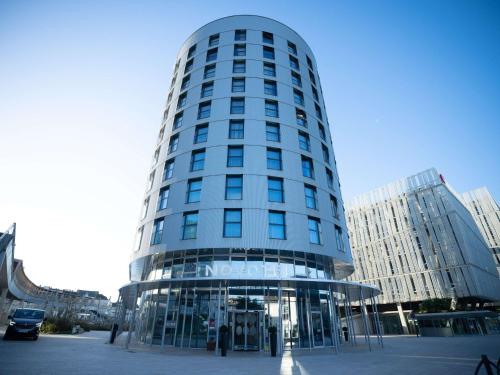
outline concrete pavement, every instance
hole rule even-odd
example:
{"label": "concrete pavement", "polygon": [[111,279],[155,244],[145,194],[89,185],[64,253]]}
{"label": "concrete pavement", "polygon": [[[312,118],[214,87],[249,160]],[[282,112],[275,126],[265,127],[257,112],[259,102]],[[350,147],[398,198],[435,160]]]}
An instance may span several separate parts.
{"label": "concrete pavement", "polygon": [[494,362],[500,355],[500,336],[491,336],[436,338],[407,336],[384,337],[384,349],[377,348],[370,353],[367,348],[356,348],[346,347],[344,351],[337,355],[330,349],[316,351],[302,350],[273,359],[264,353],[248,352],[228,352],[228,357],[218,357],[204,350],[184,350],[170,349],[165,352],[151,351],[146,347],[135,347],[129,350],[105,343],[108,337],[108,332],[91,332],[79,335],[41,335],[38,341],[0,341],[0,375],[89,374],[123,375],[128,374],[171,374],[198,375],[269,374],[298,375],[351,374],[472,374],[479,360],[480,354],[487,354]]}

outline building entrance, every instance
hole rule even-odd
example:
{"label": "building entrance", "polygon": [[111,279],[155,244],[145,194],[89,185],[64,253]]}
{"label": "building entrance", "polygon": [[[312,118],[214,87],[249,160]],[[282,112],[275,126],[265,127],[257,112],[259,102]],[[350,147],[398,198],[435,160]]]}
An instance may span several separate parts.
{"label": "building entrance", "polygon": [[259,350],[259,343],[260,339],[259,335],[260,329],[259,316],[259,312],[255,311],[233,311],[232,322],[233,322],[232,327],[233,350]]}

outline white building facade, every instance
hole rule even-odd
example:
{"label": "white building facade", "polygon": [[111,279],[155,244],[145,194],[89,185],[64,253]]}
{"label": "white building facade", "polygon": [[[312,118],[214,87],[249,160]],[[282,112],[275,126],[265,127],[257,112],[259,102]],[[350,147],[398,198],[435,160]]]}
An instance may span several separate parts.
{"label": "white building facade", "polygon": [[468,208],[488,245],[490,249],[498,271],[500,275],[500,207],[486,187],[482,187],[462,194],[462,200]]}
{"label": "white building facade", "polygon": [[355,198],[347,207],[348,224],[355,269],[349,279],[378,285],[382,293],[379,299],[381,310],[388,313],[381,316],[385,333],[408,333],[407,316],[410,311],[417,309],[419,302],[433,298],[464,299],[473,302],[500,300],[500,284],[496,268],[487,245],[468,210],[434,168],[395,182]]}
{"label": "white building facade", "polygon": [[338,280],[348,276],[353,270],[337,170],[317,66],[312,51],[297,33],[279,22],[260,16],[231,16],[211,22],[194,32],[182,46],[176,60],[163,119],[156,144],[130,269],[130,284],[121,289],[121,301],[127,306],[140,306],[133,318],[134,332],[130,340],[153,345],[214,349],[218,344],[218,328],[224,324],[229,330],[229,348],[237,350],[269,350],[268,327],[275,326],[278,330],[279,350],[330,346],[339,348],[339,312],[347,313],[342,301],[372,299],[378,292],[375,288]]}

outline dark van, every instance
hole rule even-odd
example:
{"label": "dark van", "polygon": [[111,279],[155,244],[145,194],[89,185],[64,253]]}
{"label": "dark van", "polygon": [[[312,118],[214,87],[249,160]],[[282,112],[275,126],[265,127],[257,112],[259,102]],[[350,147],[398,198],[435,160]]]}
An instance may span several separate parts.
{"label": "dark van", "polygon": [[30,337],[34,340],[38,339],[40,329],[43,323],[46,319],[44,317],[45,311],[40,309],[18,308],[13,315],[9,315],[9,325],[4,335],[3,339],[6,340],[16,337]]}

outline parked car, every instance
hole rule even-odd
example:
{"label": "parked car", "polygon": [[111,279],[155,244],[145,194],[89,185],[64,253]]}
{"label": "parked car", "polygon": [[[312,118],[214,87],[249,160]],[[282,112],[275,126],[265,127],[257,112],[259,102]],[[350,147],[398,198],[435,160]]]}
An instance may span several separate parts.
{"label": "parked car", "polygon": [[30,337],[34,340],[38,339],[40,329],[46,318],[44,319],[45,311],[40,309],[18,308],[13,315],[9,315],[9,324],[3,338],[5,340],[17,337]]}

